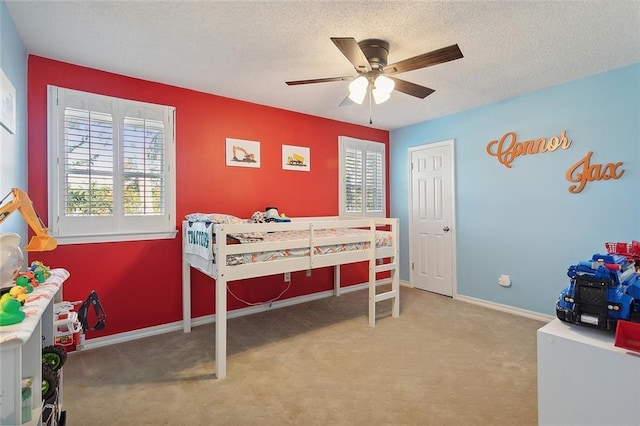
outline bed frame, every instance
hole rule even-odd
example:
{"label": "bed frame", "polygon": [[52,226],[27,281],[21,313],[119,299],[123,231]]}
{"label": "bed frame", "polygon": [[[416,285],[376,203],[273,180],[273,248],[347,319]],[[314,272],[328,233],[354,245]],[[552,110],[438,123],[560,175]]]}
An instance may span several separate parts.
{"label": "bed frame", "polygon": [[[195,255],[185,253],[185,244],[187,221],[183,221],[183,241],[182,248],[183,260],[182,275],[183,297],[183,332],[191,332],[191,267],[199,269],[216,281],[215,302],[215,372],[217,379],[226,377],[227,283],[230,281],[330,266],[334,266],[334,295],[339,296],[341,291],[340,280],[340,265],[350,263],[368,261],[369,265],[368,288],[368,314],[369,326],[375,327],[376,313],[376,302],[392,299],[392,317],[399,318],[398,229],[398,218],[375,218],[359,219],[340,217],[318,217],[316,218],[297,218],[288,223],[269,223],[215,224],[213,231],[217,237],[213,247],[215,259],[226,259],[213,264],[213,273],[205,271],[193,264]],[[309,230],[310,239],[280,242],[256,242],[240,244],[227,244],[227,236],[231,234],[260,232],[264,233],[287,230]],[[294,248],[308,248],[310,255],[305,257],[291,257],[278,260],[229,266],[226,261],[227,255]],[[329,254],[314,254],[314,247],[336,244],[359,243],[367,241],[370,248]],[[357,236],[320,238],[315,235],[318,230],[335,228],[363,228],[370,231]],[[376,292],[376,273],[390,271],[391,290],[379,293]],[[378,229],[392,232],[392,246],[376,248],[375,233]],[[376,259],[389,259],[385,264]]]}

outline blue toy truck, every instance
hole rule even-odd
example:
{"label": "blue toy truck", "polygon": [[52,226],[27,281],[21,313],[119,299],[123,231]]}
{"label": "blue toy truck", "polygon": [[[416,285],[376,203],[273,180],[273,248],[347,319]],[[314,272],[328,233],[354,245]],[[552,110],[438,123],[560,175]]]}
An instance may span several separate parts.
{"label": "blue toy truck", "polygon": [[618,320],[640,322],[640,276],[637,272],[633,261],[624,256],[616,254],[594,254],[590,261],[583,261],[569,267],[567,274],[570,279],[570,284],[562,290],[556,305],[556,315],[560,320],[576,324],[582,324],[608,330],[615,330]]}

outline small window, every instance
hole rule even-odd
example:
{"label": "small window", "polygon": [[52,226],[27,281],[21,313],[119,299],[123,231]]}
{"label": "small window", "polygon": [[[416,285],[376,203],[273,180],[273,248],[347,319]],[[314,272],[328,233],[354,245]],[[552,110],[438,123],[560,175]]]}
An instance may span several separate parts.
{"label": "small window", "polygon": [[146,239],[171,238],[175,237],[175,153],[174,126],[175,108],[171,107],[127,100],[50,86],[48,90],[49,118],[49,228],[60,244],[71,243],[121,241]]}
{"label": "small window", "polygon": [[340,215],[349,216],[386,217],[386,189],[385,168],[385,145],[382,143],[362,140],[341,136],[339,140],[340,174],[339,178],[340,186],[339,192],[340,196]]}

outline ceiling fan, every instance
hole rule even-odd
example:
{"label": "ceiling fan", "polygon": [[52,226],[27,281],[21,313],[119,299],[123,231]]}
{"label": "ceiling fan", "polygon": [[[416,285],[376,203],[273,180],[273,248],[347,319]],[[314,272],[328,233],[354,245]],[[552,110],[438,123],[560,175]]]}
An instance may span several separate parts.
{"label": "ceiling fan", "polygon": [[391,76],[392,75],[427,67],[462,58],[463,56],[457,44],[446,47],[413,57],[388,65],[387,60],[389,49],[389,44],[386,40],[374,39],[367,39],[357,42],[354,38],[346,37],[331,37],[333,42],[343,54],[353,65],[359,75],[358,77],[348,76],[292,81],[286,81],[287,86],[338,81],[350,81],[350,93],[340,105],[345,105],[353,102],[361,103],[367,93],[371,94],[377,103],[381,103],[388,99],[391,91],[395,90],[416,97],[423,99],[434,92],[435,90]]}

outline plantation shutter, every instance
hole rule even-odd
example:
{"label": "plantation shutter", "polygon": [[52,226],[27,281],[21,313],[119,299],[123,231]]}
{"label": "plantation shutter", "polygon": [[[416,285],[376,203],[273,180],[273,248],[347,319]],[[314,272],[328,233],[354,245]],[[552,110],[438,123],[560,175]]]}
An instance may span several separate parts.
{"label": "plantation shutter", "polygon": [[109,216],[113,214],[113,189],[114,185],[113,166],[114,162],[113,121],[112,114],[101,105],[88,103],[84,108],[69,106],[64,109],[64,153],[63,157],[64,179],[64,215],[69,216]]}
{"label": "plantation shutter", "polygon": [[[164,123],[160,120],[147,119],[143,117],[124,117],[123,143],[123,185],[124,215],[151,215],[164,214],[164,200],[165,185],[163,172],[164,168]],[[145,115],[142,110],[140,115]]]}
{"label": "plantation shutter", "polygon": [[386,216],[385,145],[381,143],[361,140],[347,137],[339,137],[340,155],[340,214],[350,216],[371,216],[382,217]]}
{"label": "plantation shutter", "polygon": [[172,237],[175,233],[175,178],[174,107],[164,106],[116,98],[49,86],[50,130],[49,142],[51,178],[49,182],[50,192],[49,226],[53,234],[64,242],[121,241]]}
{"label": "plantation shutter", "polygon": [[366,203],[365,207],[366,215],[371,215],[371,213],[376,213],[381,214],[384,209],[384,162],[383,153],[378,151],[367,151],[366,154],[365,178],[366,198]]}
{"label": "plantation shutter", "polygon": [[362,150],[358,148],[347,147],[345,153],[345,175],[346,197],[346,212],[351,213],[361,213],[363,210],[362,198],[363,190],[363,171]]}

